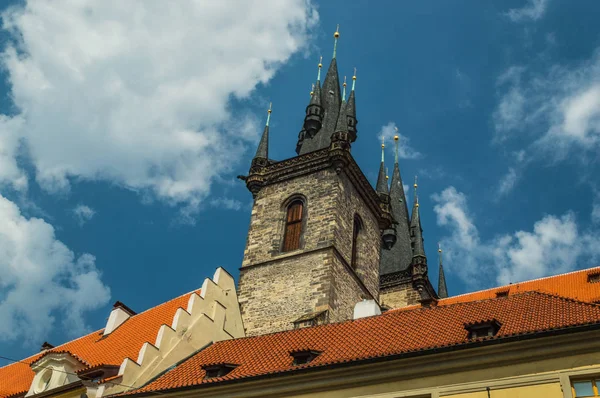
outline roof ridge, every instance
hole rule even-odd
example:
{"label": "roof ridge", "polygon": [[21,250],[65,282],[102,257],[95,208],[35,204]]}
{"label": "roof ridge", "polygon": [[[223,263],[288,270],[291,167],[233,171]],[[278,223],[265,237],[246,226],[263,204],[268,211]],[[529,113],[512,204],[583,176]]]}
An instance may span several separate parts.
{"label": "roof ridge", "polygon": [[546,276],[534,279],[525,280],[513,283],[502,285],[480,290],[469,292],[464,293],[439,300],[441,302],[458,298],[463,296],[474,295],[480,293],[491,291],[504,288],[510,288],[516,285],[550,279],[579,273],[588,272],[595,270],[600,271],[600,265],[594,267],[576,270],[560,274]]}
{"label": "roof ridge", "polygon": [[[13,365],[21,364],[29,366],[48,354],[51,353],[64,353],[66,352],[70,354],[76,355],[63,347],[66,345],[88,337],[94,334],[99,333],[106,328],[103,327],[63,343],[44,352],[38,352],[16,362],[10,363],[4,366],[1,366],[0,369],[6,368]],[[131,316],[130,319],[136,317],[165,304],[191,294],[199,292],[202,289],[196,289],[172,298]],[[79,360],[84,362],[89,366],[85,360],[78,358]]]}
{"label": "roof ridge", "polygon": [[515,296],[522,295],[528,293],[534,293],[540,295],[556,298],[575,303],[582,304],[596,308],[600,308],[600,304],[579,300],[575,298],[571,297],[563,296],[561,295],[539,290],[531,290],[531,291],[515,293],[511,296]]}

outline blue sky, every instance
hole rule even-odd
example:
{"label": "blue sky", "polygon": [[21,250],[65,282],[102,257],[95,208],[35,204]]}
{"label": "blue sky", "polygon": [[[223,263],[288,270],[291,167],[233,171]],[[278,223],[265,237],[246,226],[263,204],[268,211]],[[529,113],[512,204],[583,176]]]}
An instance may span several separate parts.
{"label": "blue sky", "polygon": [[[167,9],[161,2],[79,2],[77,8],[64,2],[2,2],[2,92],[0,106],[0,355],[20,358],[35,352],[45,339],[56,345],[90,330],[102,328],[116,299],[139,311],[199,287],[220,265],[238,277],[250,215],[251,196],[237,176],[246,173],[271,100],[273,104],[270,156],[276,159],[292,157],[320,54],[326,69],[331,58],[334,28],[339,22],[338,69],[343,77],[357,68],[358,139],[351,150],[368,178],[374,183],[380,160],[380,136],[390,137],[396,125],[402,137],[401,171],[406,185],[418,174],[421,216],[432,281],[437,284],[436,245],[442,241],[450,295],[596,265],[600,254],[600,186],[597,179],[600,138],[600,28],[597,23],[600,3],[592,0],[438,1],[342,1],[262,0],[256,4],[178,2]],[[392,168],[393,150],[389,138],[387,157]]]}

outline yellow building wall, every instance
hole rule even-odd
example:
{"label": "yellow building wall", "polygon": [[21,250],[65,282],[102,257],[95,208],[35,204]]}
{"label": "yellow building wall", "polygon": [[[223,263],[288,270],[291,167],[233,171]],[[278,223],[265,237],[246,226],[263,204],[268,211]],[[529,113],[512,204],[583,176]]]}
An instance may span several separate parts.
{"label": "yellow building wall", "polygon": [[450,395],[444,395],[440,394],[440,398],[503,398],[563,398],[563,394],[560,383],[548,383],[550,384],[545,384],[498,389],[490,389],[489,396],[487,391],[474,392]]}

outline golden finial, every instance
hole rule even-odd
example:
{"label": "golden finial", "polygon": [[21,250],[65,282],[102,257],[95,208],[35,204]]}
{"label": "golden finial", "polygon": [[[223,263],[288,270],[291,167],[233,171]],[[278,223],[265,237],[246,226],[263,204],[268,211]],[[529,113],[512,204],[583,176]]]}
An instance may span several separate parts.
{"label": "golden finial", "polygon": [[418,187],[417,180],[417,176],[415,176],[414,185],[414,196],[415,206],[418,207],[419,207],[418,199],[417,188]]}
{"label": "golden finial", "polygon": [[313,83],[312,86],[310,93],[311,98],[312,97],[314,93],[314,90],[315,86]]}
{"label": "golden finial", "polygon": [[386,182],[389,178],[389,176],[388,169],[386,166]]}
{"label": "golden finial", "polygon": [[272,111],[272,103],[271,101],[269,107],[268,111],[268,115],[266,123],[266,126],[269,126],[270,118]]}
{"label": "golden finial", "polygon": [[383,164],[384,160],[384,147],[385,149],[384,138],[386,137],[382,136],[382,140],[381,149],[382,150],[381,157],[381,161]]}
{"label": "golden finial", "polygon": [[439,260],[439,264],[442,265],[442,250],[440,242],[438,242],[438,246]]}
{"label": "golden finial", "polygon": [[352,86],[351,91],[354,91],[355,90],[356,76],[356,67],[354,67],[354,73],[352,77],[353,83],[352,81]]}
{"label": "golden finial", "polygon": [[346,91],[346,87],[347,85],[346,80],[346,76],[344,76],[343,89],[342,97],[342,101],[345,101]]}
{"label": "golden finial", "polygon": [[395,161],[396,165],[398,163],[398,159],[399,141],[398,128],[396,127],[394,127],[396,134],[395,136],[394,134],[395,150]]}
{"label": "golden finial", "polygon": [[317,80],[320,81],[321,70],[322,66],[322,56],[320,56],[320,60],[318,66],[318,73]]}
{"label": "golden finial", "polygon": [[336,30],[334,34],[334,46],[333,57],[335,60],[336,56],[337,42],[340,35],[339,32],[339,23],[336,28]]}

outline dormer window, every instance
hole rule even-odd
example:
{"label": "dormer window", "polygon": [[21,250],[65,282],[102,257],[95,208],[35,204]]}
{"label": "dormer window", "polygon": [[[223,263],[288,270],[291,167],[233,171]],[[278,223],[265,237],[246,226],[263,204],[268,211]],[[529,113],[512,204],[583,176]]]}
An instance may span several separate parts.
{"label": "dormer window", "polygon": [[303,365],[309,363],[315,359],[322,352],[311,350],[302,350],[304,351],[300,351],[292,352],[291,355],[293,358],[293,365]]}
{"label": "dormer window", "polygon": [[508,296],[509,290],[501,290],[496,292],[496,296],[497,298],[506,297]]}
{"label": "dormer window", "polygon": [[587,278],[588,283],[596,283],[600,282],[600,272],[598,271],[594,271],[596,272],[592,272],[588,273],[588,280]]}
{"label": "dormer window", "polygon": [[494,319],[490,320],[473,323],[467,324],[466,323],[465,328],[468,332],[468,339],[480,339],[495,336],[499,330],[501,326],[499,322]]}
{"label": "dormer window", "polygon": [[238,366],[233,364],[228,364],[217,364],[203,367],[206,372],[205,379],[221,377],[225,376]]}

